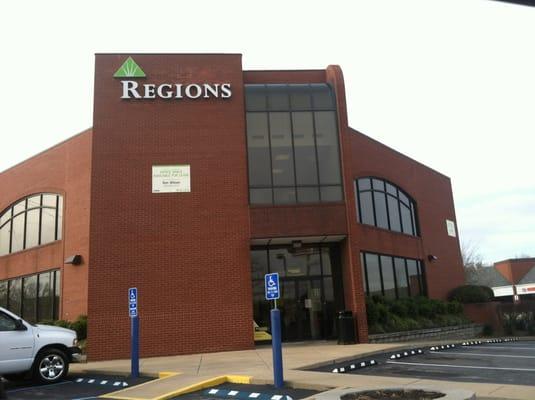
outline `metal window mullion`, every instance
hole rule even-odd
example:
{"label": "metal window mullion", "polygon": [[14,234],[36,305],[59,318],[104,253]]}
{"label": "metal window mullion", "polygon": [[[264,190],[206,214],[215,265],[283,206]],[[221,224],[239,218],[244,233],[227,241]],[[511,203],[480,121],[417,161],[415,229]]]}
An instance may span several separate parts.
{"label": "metal window mullion", "polygon": [[9,248],[8,253],[9,255],[12,251],[12,246],[13,228],[13,209],[12,212],[12,216],[10,220],[9,221],[10,226],[9,229],[10,230],[9,235]]}
{"label": "metal window mullion", "polygon": [[357,195],[357,207],[359,215],[358,216],[359,223],[363,224],[362,220],[362,216],[361,199],[361,193],[360,191],[358,181],[361,179],[357,179],[355,182],[356,191]]}
{"label": "metal window mullion", "polygon": [[383,280],[382,265],[381,256],[380,254],[376,254],[379,263],[380,281],[381,285],[382,295],[385,296],[384,284]]}
{"label": "metal window mullion", "polygon": [[366,290],[366,294],[369,295],[370,295],[370,291],[369,287],[367,263],[366,256],[367,253],[362,253],[363,255],[362,260],[364,265],[364,269]]}
{"label": "metal window mullion", "polygon": [[386,190],[386,182],[383,181],[384,189],[385,187],[384,194],[385,203],[387,218],[387,222],[388,228],[391,232],[392,230],[390,220],[390,216],[388,202],[388,194]]}
{"label": "metal window mullion", "polygon": [[399,195],[399,190],[396,186],[396,199],[398,207],[399,217],[399,221],[400,223],[401,233],[405,234],[404,233],[403,220],[401,210],[401,201]]}
{"label": "metal window mullion", "polygon": [[43,200],[43,196],[41,193],[40,198],[39,216],[38,225],[38,245],[41,245],[41,241],[42,225],[42,216],[43,206],[42,208]]}
{"label": "metal window mullion", "polygon": [[372,200],[372,205],[374,222],[374,226],[378,226],[377,222],[376,213],[375,200],[375,196],[374,194],[375,192],[373,188],[373,182],[374,181],[370,180],[372,186],[371,187],[371,191],[370,189]]}
{"label": "metal window mullion", "polygon": [[407,259],[405,258],[403,258],[404,265],[407,282],[408,291],[409,293],[409,297],[413,297],[413,291],[411,287],[411,283],[410,278],[408,271]]}
{"label": "metal window mullion", "polygon": [[[312,111],[311,109],[312,123],[313,131],[314,149],[316,169],[317,181],[318,194],[319,202],[322,202],[322,195],[321,191],[322,183],[320,180],[320,167],[317,140],[317,132],[315,118],[316,112],[314,103],[314,99],[311,94],[311,105]],[[311,87],[309,84],[309,90]]]}
{"label": "metal window mullion", "polygon": [[393,269],[394,283],[395,289],[396,299],[399,299],[399,294],[397,278],[396,266],[395,262],[395,258],[392,256],[390,256],[391,260],[391,264]]}
{"label": "metal window mullion", "polygon": [[25,204],[25,208],[23,218],[24,218],[23,227],[23,239],[22,246],[23,250],[26,249],[26,237],[27,227],[27,223],[28,217],[27,219],[28,209],[28,199],[25,199],[24,204]]}
{"label": "metal window mullion", "polygon": [[[272,203],[270,204],[275,204],[274,197],[274,188],[273,167],[272,153],[271,134],[270,113],[271,112],[267,111],[265,112],[267,120],[268,136],[269,153],[270,171],[271,191]],[[266,104],[267,102],[267,93],[266,95]],[[267,103],[266,106],[267,108]]]}
{"label": "metal window mullion", "polygon": [[295,140],[294,136],[293,119],[293,112],[289,112],[290,127],[291,143],[292,151],[293,165],[294,179],[295,201],[296,204],[299,203],[297,191],[297,178],[295,150]]}
{"label": "metal window mullion", "polygon": [[59,211],[58,213],[59,207],[59,196],[56,196],[56,200],[55,215],[55,229],[54,240],[58,240],[58,217]]}

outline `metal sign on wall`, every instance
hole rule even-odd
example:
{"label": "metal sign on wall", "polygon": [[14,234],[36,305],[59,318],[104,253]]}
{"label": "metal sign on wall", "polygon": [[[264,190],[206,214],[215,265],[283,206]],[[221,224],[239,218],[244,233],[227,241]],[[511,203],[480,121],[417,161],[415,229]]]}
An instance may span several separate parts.
{"label": "metal sign on wall", "polygon": [[191,192],[190,179],[190,165],[154,165],[152,168],[152,193],[168,193]]}

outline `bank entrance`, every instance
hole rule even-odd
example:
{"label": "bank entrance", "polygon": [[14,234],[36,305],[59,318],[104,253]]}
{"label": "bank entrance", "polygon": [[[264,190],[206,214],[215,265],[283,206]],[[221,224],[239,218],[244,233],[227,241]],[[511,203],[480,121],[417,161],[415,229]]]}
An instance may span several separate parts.
{"label": "bank entrance", "polygon": [[262,246],[254,246],[251,250],[251,259],[252,267],[254,320],[259,329],[264,329],[270,331],[270,316],[271,302],[266,301],[264,295],[264,274],[276,272],[280,274],[281,296],[278,302],[278,307],[281,311],[282,335],[283,341],[295,341],[329,339],[336,338],[336,311],[344,309],[339,243],[335,242],[331,243],[321,243]]}

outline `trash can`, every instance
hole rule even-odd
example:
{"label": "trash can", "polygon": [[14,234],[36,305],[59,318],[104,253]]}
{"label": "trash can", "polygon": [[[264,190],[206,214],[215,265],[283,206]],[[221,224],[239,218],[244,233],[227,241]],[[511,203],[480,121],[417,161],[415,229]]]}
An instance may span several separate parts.
{"label": "trash can", "polygon": [[338,323],[338,344],[346,345],[347,344],[356,344],[355,335],[355,326],[352,311],[348,310],[343,311],[339,311],[337,319]]}

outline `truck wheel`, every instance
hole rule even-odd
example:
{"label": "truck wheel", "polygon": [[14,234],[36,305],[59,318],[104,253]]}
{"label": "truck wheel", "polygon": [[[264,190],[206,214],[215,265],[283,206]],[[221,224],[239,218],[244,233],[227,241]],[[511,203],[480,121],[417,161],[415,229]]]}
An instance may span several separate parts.
{"label": "truck wheel", "polygon": [[61,350],[54,348],[46,349],[38,353],[33,368],[33,375],[34,379],[42,383],[53,383],[59,381],[67,375],[69,366],[68,358]]}

